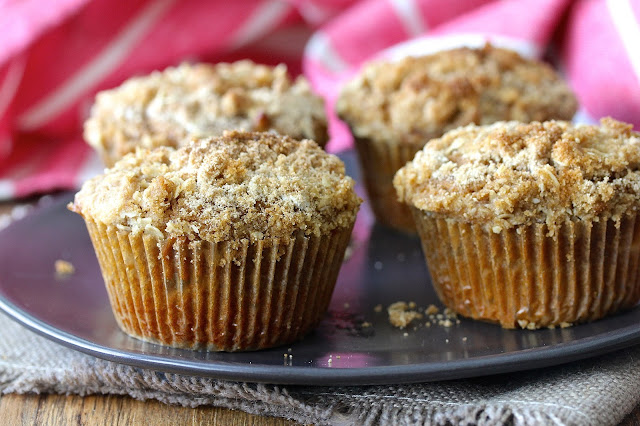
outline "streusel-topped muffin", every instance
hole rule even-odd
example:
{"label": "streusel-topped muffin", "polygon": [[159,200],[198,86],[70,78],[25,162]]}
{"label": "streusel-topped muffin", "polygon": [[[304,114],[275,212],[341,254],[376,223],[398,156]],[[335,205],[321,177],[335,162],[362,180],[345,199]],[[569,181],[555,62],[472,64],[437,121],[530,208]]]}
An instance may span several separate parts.
{"label": "streusel-topped muffin", "polygon": [[547,327],[593,320],[636,304],[640,298],[640,280],[637,271],[640,261],[640,219],[640,134],[633,132],[632,126],[605,118],[599,126],[577,125],[559,121],[540,123],[501,122],[486,126],[469,126],[451,131],[427,144],[410,163],[398,171],[394,180],[400,199],[412,206],[434,285],[445,305],[466,316],[499,322],[503,327]]}
{"label": "streusel-topped muffin", "polygon": [[259,349],[287,343],[300,338],[319,322],[328,305],[361,200],[355,194],[353,180],[344,174],[344,164],[336,157],[326,153],[312,140],[299,141],[273,133],[225,132],[223,136],[194,139],[180,148],[160,147],[153,150],[140,149],[124,158],[104,174],[86,182],[70,207],[84,217],[98,256],[115,315],[122,329],[132,336],[173,346],[227,351]]}
{"label": "streusel-topped muffin", "polygon": [[158,146],[178,146],[187,136],[220,135],[225,130],[267,131],[271,129],[298,139],[311,138],[323,147],[328,139],[326,118],[323,100],[312,92],[308,83],[302,76],[292,81],[284,64],[272,67],[245,60],[233,63],[207,64],[184,64],[145,76],[131,78],[115,89],[100,92],[92,109],[90,118],[86,121],[84,135],[87,142],[100,153],[108,167],[137,147],[152,148]]}
{"label": "streusel-topped muffin", "polygon": [[449,130],[472,123],[487,124],[498,121],[513,120],[525,122],[555,119],[568,120],[575,114],[577,103],[570,89],[553,69],[543,62],[527,59],[512,51],[488,45],[481,49],[459,48],[421,57],[409,57],[396,62],[376,62],[365,66],[361,73],[344,87],[336,106],[339,115],[349,126],[354,136],[365,177],[365,182],[374,212],[379,222],[408,231],[414,229],[410,212],[398,202],[391,182],[396,171],[413,157],[430,139],[438,137]]}

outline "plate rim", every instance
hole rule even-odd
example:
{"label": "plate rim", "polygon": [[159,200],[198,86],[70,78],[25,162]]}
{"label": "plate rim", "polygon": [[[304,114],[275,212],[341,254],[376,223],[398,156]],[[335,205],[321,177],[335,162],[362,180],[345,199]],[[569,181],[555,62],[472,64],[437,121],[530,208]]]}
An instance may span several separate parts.
{"label": "plate rim", "polygon": [[[331,386],[401,384],[455,380],[531,370],[560,365],[601,355],[632,346],[640,341],[640,327],[629,325],[616,330],[568,342],[500,354],[487,355],[461,360],[439,361],[402,365],[347,368],[314,366],[249,364],[214,360],[208,361],[191,361],[165,357],[154,354],[140,354],[97,344],[59,329],[35,317],[7,301],[0,292],[0,310],[13,320],[47,339],[74,350],[108,361],[169,373],[236,381],[288,385]],[[523,363],[531,366],[523,369]]]}
{"label": "plate rim", "polygon": [[[186,360],[154,354],[139,353],[102,345],[70,333],[46,322],[30,312],[18,307],[5,298],[3,287],[0,282],[0,310],[13,320],[49,340],[80,352],[108,361],[163,372],[236,381],[290,385],[324,386],[401,384],[453,380],[524,371],[560,365],[593,357],[629,347],[640,342],[640,327],[633,324],[567,342],[504,353],[496,353],[458,360],[434,361],[403,365],[360,367],[326,367],[322,366],[250,364],[215,360]],[[58,208],[68,202],[70,191],[57,196],[50,202],[38,205],[23,218],[13,222],[0,233],[0,238],[10,228],[34,215]],[[626,311],[616,315],[626,315],[631,311]],[[637,305],[634,310],[640,309]]]}

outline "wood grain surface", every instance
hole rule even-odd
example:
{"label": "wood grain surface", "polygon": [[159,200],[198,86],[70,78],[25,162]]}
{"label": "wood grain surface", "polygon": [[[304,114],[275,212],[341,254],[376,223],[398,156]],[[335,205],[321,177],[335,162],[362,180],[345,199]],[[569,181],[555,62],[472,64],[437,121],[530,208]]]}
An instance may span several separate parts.
{"label": "wood grain surface", "polygon": [[9,394],[0,397],[0,423],[4,425],[200,425],[210,424],[214,425],[243,426],[256,425],[263,426],[275,426],[294,425],[298,423],[281,419],[251,415],[244,412],[212,407],[189,408],[164,404],[156,401],[139,401],[125,396],[88,396],[84,397],[47,394],[38,395],[34,394],[22,395]]}
{"label": "wood grain surface", "polygon": [[[0,422],[4,425],[202,425],[257,426],[274,426],[295,425],[299,423],[276,418],[248,414],[243,412],[213,407],[189,408],[164,404],[153,400],[140,401],[124,396],[71,396],[48,394],[34,395],[36,394],[20,395],[11,394],[0,396]],[[640,426],[640,405],[620,424],[626,426]]]}

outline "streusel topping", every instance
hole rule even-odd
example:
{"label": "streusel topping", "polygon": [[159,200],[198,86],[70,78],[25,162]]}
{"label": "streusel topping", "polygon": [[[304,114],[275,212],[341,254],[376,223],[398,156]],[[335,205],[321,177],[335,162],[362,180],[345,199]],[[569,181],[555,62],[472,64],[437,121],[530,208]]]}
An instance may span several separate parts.
{"label": "streusel topping", "polygon": [[498,121],[517,120],[522,122],[571,119],[577,109],[577,103],[571,91],[550,66],[541,62],[526,59],[512,51],[488,45],[481,49],[459,48],[421,57],[409,57],[393,63],[379,62],[368,64],[359,75],[344,87],[336,105],[339,116],[349,124],[355,136],[376,141],[392,140],[404,143],[422,146],[430,139],[440,136],[450,129],[469,124],[488,124]]}
{"label": "streusel topping", "polygon": [[546,223],[551,233],[567,219],[599,220],[603,218],[618,220],[625,214],[637,211],[640,206],[640,134],[632,131],[632,126],[608,118],[601,121],[601,126],[577,125],[562,121],[536,122],[526,124],[515,122],[501,122],[486,126],[471,125],[448,132],[441,138],[432,140],[415,156],[414,160],[398,171],[393,181],[400,200],[431,214],[442,214],[455,219],[489,225],[495,233],[521,224]]}
{"label": "streusel topping", "polygon": [[158,236],[183,236],[217,242],[222,241],[259,240],[269,237],[289,237],[296,231],[319,235],[337,228],[351,226],[361,201],[354,191],[354,181],[345,174],[344,165],[339,158],[323,151],[315,142],[308,140],[300,141],[273,133],[230,132],[218,137],[196,138],[181,148],[161,147],[152,150],[140,149],[124,158],[104,174],[87,181],[77,195],[71,209],[105,224],[118,226],[128,230],[149,232]]}
{"label": "streusel topping", "polygon": [[85,124],[84,136],[88,143],[112,160],[108,166],[137,147],[176,146],[188,136],[219,135],[225,130],[263,131],[272,129],[298,139],[309,138],[323,146],[328,139],[326,119],[323,100],[311,92],[308,82],[301,76],[292,82],[284,65],[272,67],[253,63],[245,60],[233,63],[182,65],[145,76],[130,79],[117,88],[98,93],[89,119]]}

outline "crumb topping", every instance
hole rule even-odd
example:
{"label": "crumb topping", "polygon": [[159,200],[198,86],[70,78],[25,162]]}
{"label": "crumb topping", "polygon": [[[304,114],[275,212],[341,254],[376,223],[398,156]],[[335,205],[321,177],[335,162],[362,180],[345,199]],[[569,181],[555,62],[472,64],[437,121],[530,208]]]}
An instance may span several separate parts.
{"label": "crumb topping", "polygon": [[147,76],[131,78],[119,87],[98,94],[89,119],[85,124],[85,138],[94,148],[116,160],[138,147],[177,146],[189,135],[200,136],[220,135],[225,130],[267,131],[271,129],[298,139],[309,138],[323,146],[328,139],[323,99],[312,93],[308,82],[302,77],[292,81],[284,64],[273,67],[257,64],[247,60],[233,63],[182,65],[154,72]]}
{"label": "crumb topping", "polygon": [[421,147],[431,138],[439,137],[447,131],[468,124],[488,124],[498,121],[518,120],[523,122],[572,119],[577,107],[577,101],[569,88],[551,67],[542,62],[526,59],[512,51],[488,45],[481,49],[461,48],[445,51],[422,57],[409,57],[395,63],[379,62],[368,64],[359,75],[344,87],[336,105],[339,116],[349,124],[355,136],[376,141],[392,140]]}
{"label": "crumb topping", "polygon": [[601,120],[601,126],[577,125],[562,121],[536,122],[532,123],[504,122],[486,126],[471,125],[448,132],[441,138],[432,140],[406,166],[399,170],[393,181],[400,200],[408,203],[429,214],[442,214],[455,219],[488,225],[496,233],[520,224],[546,223],[551,234],[568,219],[597,220],[605,218],[620,220],[623,215],[636,211],[640,205],[640,134],[632,131],[632,126],[608,118]]}
{"label": "crumb topping", "polygon": [[296,231],[319,235],[340,227],[351,227],[361,201],[355,193],[353,180],[344,174],[344,165],[338,157],[325,153],[315,142],[308,140],[299,141],[273,133],[258,133],[230,131],[219,137],[195,138],[181,148],[161,147],[153,150],[141,149],[128,155],[105,173],[86,182],[69,208],[108,225],[112,224],[127,230],[147,232],[160,238],[167,235],[201,239],[215,242],[248,240],[255,241],[270,237],[288,238]]}

